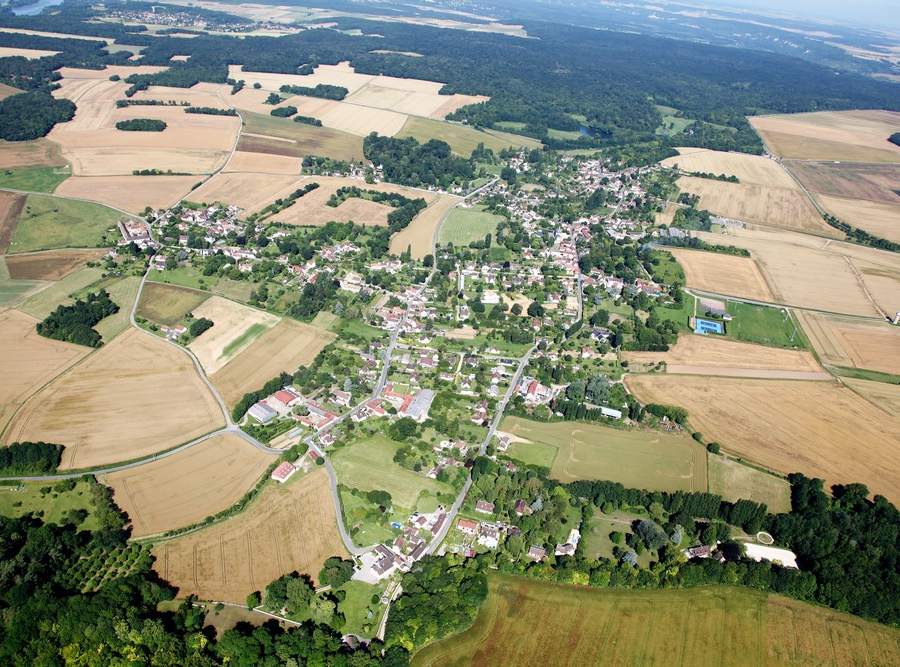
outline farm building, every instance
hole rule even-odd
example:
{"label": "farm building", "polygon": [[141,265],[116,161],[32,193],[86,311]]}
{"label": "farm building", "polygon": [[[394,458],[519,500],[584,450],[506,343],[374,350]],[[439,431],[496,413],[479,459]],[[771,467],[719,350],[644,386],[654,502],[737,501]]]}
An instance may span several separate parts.
{"label": "farm building", "polygon": [[274,480],[280,483],[286,482],[299,468],[288,462],[283,462],[272,472],[271,477]]}
{"label": "farm building", "polygon": [[261,424],[267,423],[279,415],[278,413],[264,402],[257,402],[248,410],[248,414],[255,419]]}

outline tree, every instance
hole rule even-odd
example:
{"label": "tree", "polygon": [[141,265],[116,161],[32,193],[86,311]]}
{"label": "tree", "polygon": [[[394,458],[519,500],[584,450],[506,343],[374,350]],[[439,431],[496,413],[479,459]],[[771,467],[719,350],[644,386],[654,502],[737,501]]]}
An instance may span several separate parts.
{"label": "tree", "polygon": [[312,618],[316,623],[325,624],[331,623],[336,611],[336,603],[328,597],[319,595],[315,598],[311,605]]}
{"label": "tree", "polygon": [[328,585],[335,589],[351,579],[354,569],[354,565],[353,561],[343,559],[339,557],[329,557],[325,562],[322,569],[319,574],[319,581],[324,585]]}
{"label": "tree", "polygon": [[246,601],[246,605],[249,609],[253,609],[257,607],[261,604],[261,597],[259,591],[255,591],[247,596]]}
{"label": "tree", "polygon": [[542,317],[544,314],[544,309],[542,305],[536,301],[533,301],[528,307],[527,312],[528,316],[533,317]]}
{"label": "tree", "polygon": [[516,316],[520,316],[522,314],[523,310],[522,306],[518,303],[514,303],[510,311],[512,315]]}

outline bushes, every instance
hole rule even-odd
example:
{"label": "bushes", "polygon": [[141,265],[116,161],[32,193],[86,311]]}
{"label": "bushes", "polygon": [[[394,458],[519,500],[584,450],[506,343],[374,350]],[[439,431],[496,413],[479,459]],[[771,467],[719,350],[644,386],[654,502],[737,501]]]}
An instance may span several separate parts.
{"label": "bushes", "polygon": [[297,115],[293,117],[293,121],[318,127],[322,127],[322,121],[318,119],[307,116]]}
{"label": "bushes", "polygon": [[147,119],[141,118],[139,119],[131,119],[117,122],[115,128],[122,131],[161,132],[165,130],[167,125],[164,121],[156,119]]}
{"label": "bushes", "polygon": [[192,338],[196,338],[213,326],[214,322],[212,320],[205,318],[200,318],[195,320],[190,324],[189,333]]}

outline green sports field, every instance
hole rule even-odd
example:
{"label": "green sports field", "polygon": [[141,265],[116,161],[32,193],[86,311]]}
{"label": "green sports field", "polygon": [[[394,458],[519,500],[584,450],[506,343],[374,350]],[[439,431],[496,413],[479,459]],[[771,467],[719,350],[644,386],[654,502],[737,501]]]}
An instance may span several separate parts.
{"label": "green sports field", "polygon": [[622,665],[674,665],[692,667],[787,667],[900,664],[900,631],[840,613],[753,590],[716,586],[687,590],[623,590],[574,587],[496,574],[489,575],[490,594],[471,629],[420,650],[412,659],[413,667],[444,667],[551,664],[555,666]]}
{"label": "green sports field", "polygon": [[448,242],[458,246],[466,246],[473,241],[483,241],[487,233],[496,236],[497,223],[501,220],[500,216],[485,212],[482,207],[463,208],[458,206],[450,211],[440,227],[437,242],[445,246]]}

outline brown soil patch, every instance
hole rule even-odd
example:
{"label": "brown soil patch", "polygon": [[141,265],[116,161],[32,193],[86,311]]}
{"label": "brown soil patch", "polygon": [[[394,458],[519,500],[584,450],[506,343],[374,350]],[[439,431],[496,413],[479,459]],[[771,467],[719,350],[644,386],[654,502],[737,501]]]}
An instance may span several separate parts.
{"label": "brown soil patch", "polygon": [[33,280],[56,281],[61,279],[89,261],[99,258],[106,251],[95,249],[67,249],[7,256],[6,262],[11,278],[15,280]]}
{"label": "brown soil patch", "polygon": [[691,426],[709,440],[721,442],[726,451],[782,473],[798,471],[825,479],[827,484],[860,482],[894,502],[900,501],[900,461],[895,455],[900,443],[900,417],[887,415],[872,403],[837,383],[692,377],[687,376],[643,375],[627,377],[626,383],[641,401],[676,405],[689,410]]}
{"label": "brown soil patch", "polygon": [[718,369],[742,369],[817,372],[822,370],[810,352],[775,348],[709,336],[682,334],[679,338],[677,344],[667,352],[624,352],[623,357],[631,363],[652,364],[664,361],[668,364],[703,367],[709,369],[712,374]]}
{"label": "brown soil patch", "polygon": [[684,270],[687,286],[715,293],[730,295],[770,302],[775,299],[755,259],[724,254],[675,248],[665,248],[673,255]]}
{"label": "brown soil patch", "polygon": [[823,363],[837,366],[858,368],[896,374],[900,374],[900,329],[881,321],[843,318],[808,312],[797,312],[798,317],[804,330]]}
{"label": "brown soil patch", "polygon": [[0,139],[0,169],[12,169],[26,167],[49,166],[63,166],[67,163],[61,156],[59,146],[43,138],[25,142],[7,142]]}
{"label": "brown soil patch", "polygon": [[0,254],[6,253],[15,230],[17,222],[25,203],[26,197],[24,195],[0,191]]}
{"label": "brown soil patch", "polygon": [[14,419],[6,436],[6,442],[26,440],[56,442],[66,445],[61,465],[62,470],[100,466],[141,457],[170,448],[221,427],[224,421],[219,406],[198,375],[188,355],[156,337],[131,329],[115,339],[32,397]]}
{"label": "brown soil patch", "polygon": [[14,412],[31,394],[89,352],[88,348],[41,337],[36,333],[35,326],[39,320],[15,310],[6,310],[0,314],[0,377],[4,378],[0,384],[0,431],[4,428]]}
{"label": "brown soil patch", "polygon": [[459,197],[448,195],[438,195],[435,201],[430,202],[429,207],[417,215],[408,227],[393,236],[390,245],[390,252],[398,255],[410,248],[412,258],[421,259],[433,252],[433,242],[439,225],[448,211],[460,201]]}
{"label": "brown soil patch", "polygon": [[100,202],[136,214],[141,214],[148,205],[156,209],[170,207],[189,192],[191,188],[202,177],[194,176],[105,176],[71,177],[58,186],[55,193],[63,196],[81,198]]}
{"label": "brown soil patch", "polygon": [[268,331],[214,374],[210,378],[228,405],[232,406],[247,392],[256,390],[269,380],[283,372],[294,373],[299,367],[310,364],[322,349],[337,337],[333,333],[288,319],[284,319]]}
{"label": "brown soil patch", "polygon": [[245,512],[219,525],[156,546],[154,569],[165,579],[180,589],[180,595],[194,594],[201,599],[217,600],[243,604],[249,593],[260,590],[280,576],[295,571],[308,574],[315,579],[327,557],[346,554],[337,529],[334,507],[327,475],[324,470],[318,470],[302,478],[289,480],[285,485],[273,484],[267,487],[255,503]]}
{"label": "brown soil patch", "polygon": [[107,483],[115,490],[115,500],[132,521],[134,537],[156,534],[198,522],[231,506],[249,490],[275,458],[271,455],[264,453],[232,433],[214,437],[177,454],[136,468],[107,475]]}

